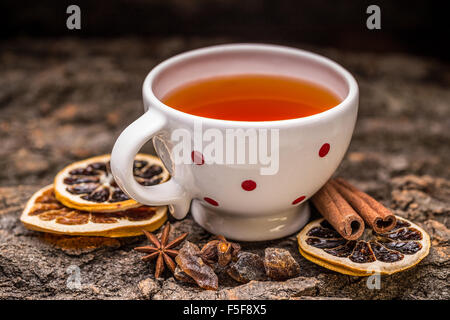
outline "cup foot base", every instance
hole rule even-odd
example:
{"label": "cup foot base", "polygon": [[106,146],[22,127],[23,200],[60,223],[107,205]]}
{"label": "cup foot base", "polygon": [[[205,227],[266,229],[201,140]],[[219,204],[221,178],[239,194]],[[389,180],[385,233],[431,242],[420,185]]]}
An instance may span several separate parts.
{"label": "cup foot base", "polygon": [[198,224],[211,233],[216,234],[220,234],[229,239],[243,241],[261,241],[277,239],[290,235],[299,230],[308,222],[310,215],[309,203],[306,202],[297,207],[271,215],[255,217],[246,217],[228,214],[218,211],[204,205],[198,200],[193,200],[191,210],[192,215],[194,219]]}

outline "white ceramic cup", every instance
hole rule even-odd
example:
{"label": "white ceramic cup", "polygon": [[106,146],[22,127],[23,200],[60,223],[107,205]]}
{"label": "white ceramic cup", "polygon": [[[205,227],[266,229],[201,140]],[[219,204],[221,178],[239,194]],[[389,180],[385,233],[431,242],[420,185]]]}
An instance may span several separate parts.
{"label": "white ceramic cup", "polygon": [[[299,230],[309,220],[309,208],[306,202],[331,176],[341,161],[349,145],[357,116],[358,102],[358,86],[352,75],[338,64],[322,56],[305,51],[281,46],[258,44],[232,44],[209,47],[180,54],[161,63],[148,74],[143,85],[144,114],[125,129],[116,141],[111,158],[111,168],[118,185],[131,197],[144,205],[168,205],[173,216],[178,219],[184,218],[191,207],[191,212],[195,221],[211,233],[221,234],[230,239],[249,241],[269,240],[289,235]],[[166,105],[160,101],[167,93],[189,82],[208,78],[241,74],[253,74],[272,75],[303,79],[320,85],[331,91],[341,99],[340,104],[326,111],[311,116],[288,120],[257,122],[231,121],[206,118],[184,113]],[[228,129],[277,129],[279,133],[279,169],[275,175],[260,175],[261,164],[217,164],[181,163],[174,161],[172,133],[181,128],[194,135],[194,126],[200,122],[204,131],[213,128],[224,133]],[[173,177],[167,182],[153,186],[143,186],[137,183],[133,176],[133,159],[142,146],[152,138],[157,153]],[[244,190],[243,181],[253,181],[250,185],[255,188],[250,191]]]}

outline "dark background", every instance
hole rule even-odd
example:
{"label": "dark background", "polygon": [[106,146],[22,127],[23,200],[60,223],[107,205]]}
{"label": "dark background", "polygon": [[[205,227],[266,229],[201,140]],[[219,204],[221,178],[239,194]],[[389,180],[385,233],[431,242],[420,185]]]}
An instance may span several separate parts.
{"label": "dark background", "polygon": [[[183,36],[188,37],[230,37],[234,40],[288,44],[295,43],[307,43],[312,45],[327,46],[347,50],[358,50],[376,52],[405,52],[448,59],[448,53],[445,45],[448,39],[448,29],[444,1],[334,1],[316,0],[312,1],[262,0],[126,0],[110,1],[106,0],[88,1],[19,1],[3,1],[0,6],[2,15],[2,27],[0,31],[3,38],[10,38],[26,36],[39,37],[58,37],[63,36],[86,37],[148,36],[153,37]],[[366,7],[371,4],[378,4],[381,8],[382,30],[369,31],[366,27]],[[65,23],[67,16],[66,9],[69,4],[76,4],[80,6],[82,15],[82,30],[68,30]]]}

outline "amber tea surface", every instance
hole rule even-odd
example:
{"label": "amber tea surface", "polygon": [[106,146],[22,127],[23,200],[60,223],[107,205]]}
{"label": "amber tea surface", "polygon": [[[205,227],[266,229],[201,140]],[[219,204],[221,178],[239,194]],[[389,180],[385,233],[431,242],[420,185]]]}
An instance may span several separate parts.
{"label": "amber tea surface", "polygon": [[270,121],[300,118],[316,114],[327,110],[339,104],[340,100],[335,94],[325,88],[307,81],[287,77],[258,75],[239,75],[237,76],[218,77],[190,83],[180,87],[167,94],[162,100],[166,105],[186,113],[209,118],[239,121]]}

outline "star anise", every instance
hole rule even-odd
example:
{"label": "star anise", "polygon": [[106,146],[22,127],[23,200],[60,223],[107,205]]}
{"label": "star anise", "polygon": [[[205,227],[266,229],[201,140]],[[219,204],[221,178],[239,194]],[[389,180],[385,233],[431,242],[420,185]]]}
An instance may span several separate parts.
{"label": "star anise", "polygon": [[160,277],[164,270],[166,264],[173,274],[175,271],[176,265],[172,258],[174,258],[178,255],[178,251],[173,249],[173,248],[177,246],[187,237],[188,233],[185,233],[168,243],[170,230],[170,225],[168,221],[162,231],[161,239],[160,240],[153,234],[147,231],[143,230],[144,233],[153,246],[149,246],[137,247],[133,249],[139,252],[150,253],[140,259],[146,262],[157,258],[156,262],[155,277],[157,280]]}

